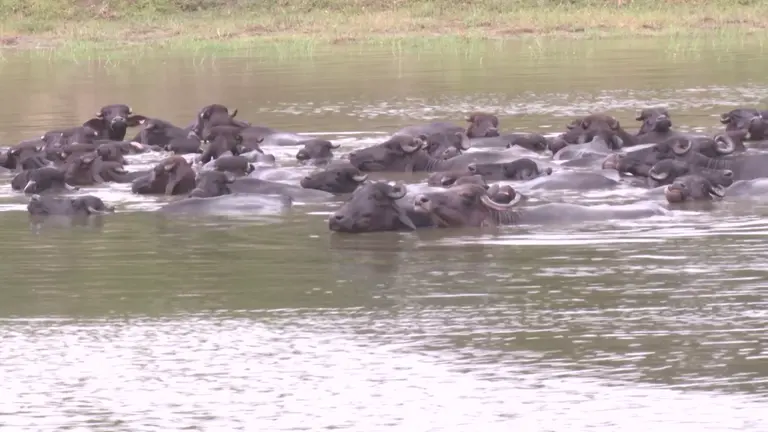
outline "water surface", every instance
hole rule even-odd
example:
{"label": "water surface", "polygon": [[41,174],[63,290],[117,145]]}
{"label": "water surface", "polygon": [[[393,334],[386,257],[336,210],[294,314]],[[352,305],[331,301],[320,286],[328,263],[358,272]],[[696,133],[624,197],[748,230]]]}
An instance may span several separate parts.
{"label": "water surface", "polygon": [[[85,227],[31,226],[24,210],[27,199],[11,191],[7,178],[0,182],[0,266],[5,282],[0,289],[0,375],[4,384],[0,407],[0,427],[16,431],[62,430],[137,431],[174,430],[415,430],[634,431],[673,427],[680,431],[768,431],[768,297],[767,206],[759,200],[725,203],[712,211],[678,212],[670,218],[557,227],[509,227],[492,230],[449,230],[345,236],[328,232],[325,217],[339,205],[298,205],[286,215],[169,220],[152,212],[160,202],[131,195],[126,185],[86,189],[118,205],[119,212]],[[677,128],[714,132],[719,114],[739,105],[759,106],[768,95],[767,59],[760,44],[681,51],[669,40],[567,42],[544,47],[521,44],[470,52],[393,52],[390,48],[320,48],[309,57],[270,57],[253,52],[205,59],[164,53],[117,61],[59,61],[9,54],[0,66],[0,89],[10,102],[0,106],[0,142],[11,144],[54,128],[80,124],[105,103],[129,103],[136,112],[186,125],[202,105],[216,102],[237,108],[242,119],[296,132],[323,133],[342,144],[342,153],[377,142],[403,125],[435,119],[460,122],[472,110],[497,112],[504,129],[557,132],[574,116],[593,110],[608,110],[631,130],[639,107],[668,105]],[[560,199],[591,204],[633,199],[640,191],[556,194]],[[274,151],[283,165],[292,165],[296,147]],[[151,165],[158,155],[133,157],[131,170]]]}

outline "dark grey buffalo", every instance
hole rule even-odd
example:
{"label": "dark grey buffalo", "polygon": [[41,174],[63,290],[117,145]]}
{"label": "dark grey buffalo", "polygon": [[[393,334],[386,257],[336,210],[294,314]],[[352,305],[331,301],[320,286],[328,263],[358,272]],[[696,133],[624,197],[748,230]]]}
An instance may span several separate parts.
{"label": "dark grey buffalo", "polygon": [[328,220],[328,226],[331,231],[348,233],[358,233],[386,231],[414,230],[418,228],[433,226],[429,216],[414,211],[411,204],[403,205],[399,202],[406,197],[407,189],[405,185],[401,184],[392,185],[384,182],[370,182],[362,185],[352,195]]}
{"label": "dark grey buffalo", "polygon": [[432,221],[439,227],[479,227],[491,225],[539,224],[561,224],[618,219],[636,219],[669,214],[668,210],[653,202],[646,202],[627,205],[605,206],[584,206],[573,204],[553,203],[523,208],[515,208],[518,199],[506,204],[494,202],[483,187],[475,185],[466,185],[437,192],[423,194],[416,197],[414,203],[414,210],[430,215]]}
{"label": "dark grey buffalo", "polygon": [[196,175],[190,164],[181,156],[172,156],[162,161],[153,168],[150,172],[135,179],[132,183],[132,189],[133,193],[141,194],[172,195],[186,195],[196,188]]}
{"label": "dark grey buffalo", "polygon": [[118,141],[123,141],[125,137],[127,128],[138,126],[142,120],[147,119],[143,115],[134,115],[130,106],[123,104],[114,104],[104,106],[97,112],[95,117],[84,123],[83,126],[95,130],[100,138]]}
{"label": "dark grey buffalo", "polygon": [[726,132],[743,132],[743,139],[751,141],[758,141],[768,139],[768,111],[760,111],[755,109],[739,108],[728,112],[721,115],[721,123],[726,124]]}
{"label": "dark grey buffalo", "polygon": [[516,148],[523,149],[537,153],[542,153],[550,148],[550,140],[542,134],[523,132],[514,132],[492,137],[476,138],[470,140],[470,145],[474,148]]}
{"label": "dark grey buffalo", "polygon": [[496,151],[484,152],[468,152],[446,160],[433,157],[423,150],[424,141],[420,136],[395,135],[386,142],[351,152],[349,156],[350,163],[362,171],[373,172],[378,171],[401,172],[428,172],[451,171],[464,169],[471,163],[484,163],[502,161],[517,153],[505,151],[501,152]]}
{"label": "dark grey buffalo", "polygon": [[196,136],[190,137],[191,128],[182,128],[175,125],[170,122],[156,118],[146,118],[140,122],[142,128],[132,140],[149,146],[164,149],[179,154],[200,153],[201,140]]}
{"label": "dark grey buffalo", "polygon": [[77,186],[89,186],[108,182],[125,183],[129,183],[133,181],[141,175],[140,173],[128,173],[120,162],[104,161],[95,153],[88,153],[75,158],[67,163],[65,173],[66,184]]}
{"label": "dark grey buffalo", "polygon": [[492,163],[480,164],[472,163],[467,166],[467,170],[472,174],[480,175],[487,181],[499,181],[503,180],[522,181],[530,180],[543,175],[548,175],[552,173],[552,168],[540,169],[536,162],[527,158],[523,158],[514,161],[502,163]]}
{"label": "dark grey buffalo", "polygon": [[718,158],[712,158],[695,151],[690,151],[693,145],[689,142],[683,143],[681,151],[685,150],[685,160],[692,165],[704,168],[726,170],[732,171],[734,181],[739,180],[747,180],[768,177],[768,154],[751,154],[745,153]]}
{"label": "dark grey buffalo", "polygon": [[236,156],[228,155],[224,155],[210,162],[203,167],[206,169],[213,169],[219,171],[232,173],[237,176],[246,176],[255,171],[255,167],[247,157],[240,155]]}
{"label": "dark grey buffalo", "polygon": [[229,187],[236,179],[234,175],[227,172],[209,171],[207,172],[203,172],[198,174],[195,180],[196,184],[195,188],[189,193],[188,197],[206,198],[227,195],[232,193]]}
{"label": "dark grey buffalo", "polygon": [[441,133],[452,134],[457,132],[462,133],[466,132],[463,127],[447,122],[437,121],[439,122],[432,122],[424,124],[414,125],[407,126],[395,132],[392,136],[412,136],[410,137],[427,136],[437,133]]}
{"label": "dark grey buffalo", "polygon": [[648,178],[653,181],[652,186],[658,186],[669,185],[680,177],[695,174],[706,178],[714,184],[726,187],[730,186],[733,182],[733,172],[730,170],[708,169],[693,165],[683,160],[667,159],[659,162],[652,166],[648,173]]}
{"label": "dark grey buffalo", "polygon": [[520,184],[517,187],[524,190],[570,190],[581,191],[609,189],[619,186],[623,183],[615,171],[590,172],[578,171],[558,171],[546,176],[542,176]]}
{"label": "dark grey buffalo", "polygon": [[666,108],[655,108],[646,108],[640,111],[635,120],[642,122],[641,126],[637,134],[639,136],[644,136],[650,134],[666,134],[671,132],[672,124],[670,114]]}
{"label": "dark grey buffalo", "polygon": [[495,137],[499,136],[499,130],[498,132],[499,122],[497,116],[489,113],[478,112],[470,115],[466,119],[469,124],[466,131],[467,137],[474,138]]}
{"label": "dark grey buffalo", "polygon": [[422,135],[418,137],[425,143],[423,149],[431,156],[437,159],[450,159],[459,155],[464,151],[471,149],[470,141],[463,132],[453,132],[447,133],[443,132],[439,132],[428,135]]}
{"label": "dark grey buffalo", "polygon": [[341,146],[339,144],[335,144],[327,140],[314,138],[296,143],[303,147],[296,153],[296,158],[299,162],[304,164],[325,165],[329,163],[334,158],[333,151]]}
{"label": "dark grey buffalo", "polygon": [[218,126],[232,126],[240,128],[246,128],[250,126],[248,123],[240,121],[235,118],[239,110],[235,109],[231,112],[227,107],[221,104],[210,104],[201,108],[196,117],[194,122],[188,127],[189,131],[188,136],[195,137],[201,140],[204,139],[208,129]]}
{"label": "dark grey buffalo", "polygon": [[41,196],[36,194],[31,196],[27,209],[30,214],[36,216],[45,216],[49,215],[66,216],[85,216],[110,213],[114,212],[114,207],[106,205],[100,198],[90,195],[75,197]]}
{"label": "dark grey buffalo", "polygon": [[15,176],[11,181],[11,185],[13,190],[21,191],[27,194],[40,194],[46,192],[59,193],[78,189],[67,184],[65,180],[65,170],[54,167],[43,167],[35,169],[23,171]]}
{"label": "dark grey buffalo", "polygon": [[712,182],[708,179],[700,175],[694,174],[680,177],[665,187],[665,197],[670,204],[681,203],[692,201],[710,201],[714,199],[720,199],[724,197],[726,193],[726,188]]}
{"label": "dark grey buffalo", "polygon": [[347,162],[338,162],[329,165],[323,169],[312,173],[308,175],[300,181],[301,187],[308,189],[313,189],[334,194],[344,194],[354,192],[369,176]]}

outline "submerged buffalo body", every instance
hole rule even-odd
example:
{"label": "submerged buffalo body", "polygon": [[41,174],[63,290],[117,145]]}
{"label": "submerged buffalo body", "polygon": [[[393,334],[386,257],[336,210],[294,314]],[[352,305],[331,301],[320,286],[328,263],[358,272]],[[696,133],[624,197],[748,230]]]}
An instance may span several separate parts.
{"label": "submerged buffalo body", "polygon": [[466,185],[442,191],[419,195],[415,199],[414,205],[416,210],[430,216],[434,224],[440,227],[479,227],[491,225],[542,224],[561,224],[618,219],[634,219],[669,214],[668,210],[653,202],[613,206],[586,206],[559,203],[545,204],[533,207],[515,208],[518,200],[505,204],[493,201],[484,188],[474,185]]}

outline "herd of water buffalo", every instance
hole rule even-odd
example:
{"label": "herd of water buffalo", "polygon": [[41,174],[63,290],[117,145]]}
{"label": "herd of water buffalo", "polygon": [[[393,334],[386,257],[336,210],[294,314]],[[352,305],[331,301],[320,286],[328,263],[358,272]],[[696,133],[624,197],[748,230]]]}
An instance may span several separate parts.
{"label": "herd of water buffalo", "polygon": [[[203,107],[189,126],[180,127],[162,119],[136,114],[125,104],[103,106],[95,117],[78,126],[50,131],[6,149],[0,156],[0,165],[12,176],[11,189],[30,196],[27,208],[32,217],[63,216],[78,219],[114,212],[115,208],[96,196],[72,193],[82,187],[113,183],[130,183],[134,194],[179,196],[158,210],[165,213],[209,213],[227,207],[260,209],[289,207],[294,202],[339,202],[340,208],[328,218],[329,230],[350,233],[511,224],[537,224],[637,218],[668,214],[671,206],[694,202],[710,202],[732,196],[752,196],[768,190],[768,154],[758,150],[768,138],[768,111],[740,108],[720,115],[724,130],[712,135],[676,131],[670,113],[664,108],[643,108],[637,117],[639,131],[630,134],[609,114],[592,114],[573,120],[557,137],[534,133],[502,133],[497,116],[485,112],[468,115],[466,127],[443,121],[405,127],[375,145],[334,156],[342,145],[321,138],[257,126],[237,118],[237,112],[217,103]],[[616,188],[623,185],[648,189],[635,203],[593,206],[556,202],[534,203],[528,198],[538,190],[592,190]],[[130,172],[129,155],[155,153],[159,161],[152,169]],[[392,173],[430,173],[426,180],[409,184],[372,179]],[[297,146],[296,161],[277,161],[270,148]],[[131,140],[125,140],[128,127],[140,128]]]}

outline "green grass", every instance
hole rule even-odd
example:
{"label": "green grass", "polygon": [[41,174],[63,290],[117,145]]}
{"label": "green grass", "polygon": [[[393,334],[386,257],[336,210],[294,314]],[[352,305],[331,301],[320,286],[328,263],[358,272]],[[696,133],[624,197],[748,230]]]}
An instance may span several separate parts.
{"label": "green grass", "polygon": [[768,0],[623,0],[622,5],[616,0],[489,0],[468,3],[460,0],[267,0],[255,1],[233,0],[0,0],[0,45],[19,48],[48,48],[65,46],[74,53],[100,47],[147,46],[194,50],[235,50],[280,45],[291,51],[311,50],[316,44],[374,43],[402,47],[433,45],[467,44],[471,41],[552,38],[595,38],[661,35],[709,36],[746,39],[768,34]]}

